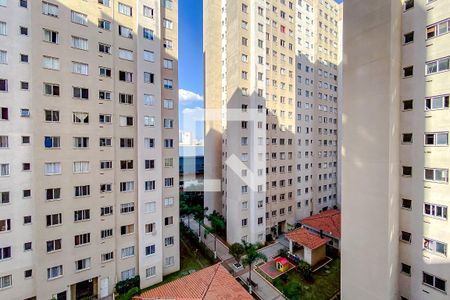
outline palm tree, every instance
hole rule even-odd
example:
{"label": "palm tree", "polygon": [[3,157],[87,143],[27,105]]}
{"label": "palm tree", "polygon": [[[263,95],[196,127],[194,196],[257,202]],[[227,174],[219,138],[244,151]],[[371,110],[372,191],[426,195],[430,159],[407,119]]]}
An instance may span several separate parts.
{"label": "palm tree", "polygon": [[249,266],[249,275],[248,280],[249,292],[251,295],[252,291],[252,283],[251,276],[252,266],[257,260],[261,259],[265,261],[267,261],[267,256],[260,252],[258,252],[258,245],[256,244],[249,243],[243,240],[242,243],[243,244],[245,257],[243,258],[242,262],[244,266]]}
{"label": "palm tree", "polygon": [[225,222],[218,212],[214,210],[213,213],[208,215],[207,218],[210,222],[211,227],[208,228],[208,231],[213,234],[214,238],[214,258],[217,258],[217,250],[216,252],[217,246],[217,234],[225,229]]}

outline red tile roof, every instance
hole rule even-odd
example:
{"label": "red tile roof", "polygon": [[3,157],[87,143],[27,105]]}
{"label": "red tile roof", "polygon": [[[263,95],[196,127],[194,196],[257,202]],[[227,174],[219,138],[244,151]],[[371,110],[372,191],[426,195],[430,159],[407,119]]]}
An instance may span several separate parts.
{"label": "red tile roof", "polygon": [[325,245],[329,240],[328,238],[321,238],[319,235],[315,234],[304,228],[300,228],[290,232],[285,235],[287,239],[291,240],[303,246],[313,250],[320,247],[321,246]]}
{"label": "red tile roof", "polygon": [[195,272],[191,274],[168,283],[147,291],[138,296],[133,297],[133,300],[154,300],[158,299],[195,300],[199,299],[212,300],[216,299],[221,300],[229,299],[250,300],[254,299],[250,295],[234,278],[220,263]]}
{"label": "red tile roof", "polygon": [[328,210],[323,212],[306,218],[300,221],[301,224],[315,229],[318,231],[322,230],[325,233],[330,234],[334,237],[340,239],[341,235],[341,212],[338,210]]}

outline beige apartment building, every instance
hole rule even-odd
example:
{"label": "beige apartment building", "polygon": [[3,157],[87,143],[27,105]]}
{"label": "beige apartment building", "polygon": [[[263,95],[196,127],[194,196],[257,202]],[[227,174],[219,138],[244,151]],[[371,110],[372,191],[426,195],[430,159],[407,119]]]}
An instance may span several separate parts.
{"label": "beige apartment building", "polygon": [[448,149],[450,76],[449,70],[450,40],[447,34],[450,27],[450,9],[448,0],[416,0],[400,1],[382,0],[374,1],[346,0],[344,7],[343,62],[343,97],[341,143],[342,168],[342,299],[449,299],[450,263],[448,248],[450,241],[450,229],[448,212],[450,189],[448,179],[448,171],[450,167],[450,153]]}
{"label": "beige apartment building", "polygon": [[211,211],[215,210],[223,214],[227,221],[227,238],[229,242],[246,241],[264,243],[268,234],[275,236],[292,228],[299,219],[338,205],[336,180],[337,167],[338,46],[338,27],[341,16],[341,6],[330,0],[274,0],[270,1],[256,0],[231,1],[221,0],[210,0],[204,2],[205,115],[205,206]]}
{"label": "beige apartment building", "polygon": [[112,0],[27,0],[0,0],[0,299],[79,299],[92,296],[102,298],[111,296],[116,282],[139,275],[142,288],[160,282],[163,276],[179,269],[178,194],[178,45],[177,0],[150,1]]}

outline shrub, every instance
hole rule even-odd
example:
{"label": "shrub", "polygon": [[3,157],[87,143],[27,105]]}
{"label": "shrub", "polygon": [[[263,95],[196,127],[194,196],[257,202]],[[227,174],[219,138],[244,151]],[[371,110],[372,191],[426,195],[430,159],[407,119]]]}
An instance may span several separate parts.
{"label": "shrub", "polygon": [[115,287],[116,292],[120,294],[124,294],[126,293],[135,287],[139,290],[140,286],[140,278],[138,274],[137,276],[124,280],[117,282],[116,286]]}
{"label": "shrub", "polygon": [[267,234],[266,237],[266,242],[268,242],[269,243],[273,241],[273,237],[272,234]]}
{"label": "shrub", "polygon": [[302,275],[303,277],[306,281],[312,281],[312,273],[311,266],[307,263],[303,261],[302,261],[299,263],[298,270]]}
{"label": "shrub", "polygon": [[141,290],[137,287],[133,287],[133,288],[129,290],[124,294],[117,297],[115,298],[118,300],[131,300],[133,296],[137,295],[140,291]]}

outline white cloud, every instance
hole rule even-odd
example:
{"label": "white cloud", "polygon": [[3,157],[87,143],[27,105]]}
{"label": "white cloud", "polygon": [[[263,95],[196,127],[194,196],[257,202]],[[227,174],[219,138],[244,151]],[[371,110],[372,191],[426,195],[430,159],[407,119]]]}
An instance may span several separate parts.
{"label": "white cloud", "polygon": [[182,89],[179,89],[179,101],[203,101],[203,96],[200,95],[191,91]]}

